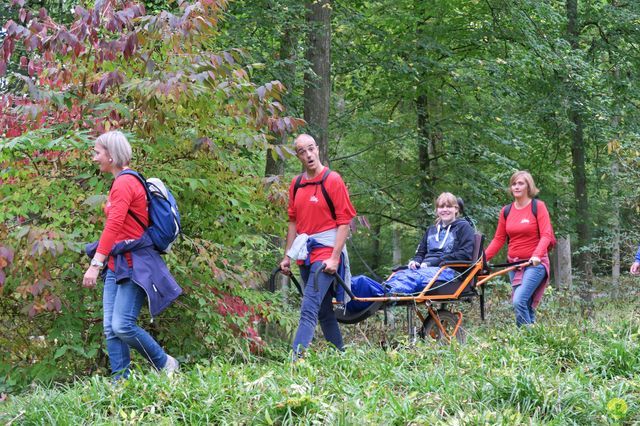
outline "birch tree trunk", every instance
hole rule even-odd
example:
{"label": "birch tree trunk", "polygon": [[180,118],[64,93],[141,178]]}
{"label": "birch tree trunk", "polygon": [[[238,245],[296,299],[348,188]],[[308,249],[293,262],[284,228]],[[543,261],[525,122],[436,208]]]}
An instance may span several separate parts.
{"label": "birch tree trunk", "polygon": [[399,228],[397,225],[393,225],[392,230],[392,238],[393,252],[392,265],[398,265],[402,264],[401,238],[401,233]]}

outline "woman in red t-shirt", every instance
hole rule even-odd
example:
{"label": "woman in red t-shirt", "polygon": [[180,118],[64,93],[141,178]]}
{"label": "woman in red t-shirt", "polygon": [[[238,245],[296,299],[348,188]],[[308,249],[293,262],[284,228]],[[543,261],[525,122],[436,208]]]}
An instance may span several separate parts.
{"label": "woman in red t-shirt", "polygon": [[[104,210],[107,219],[95,254],[83,278],[83,287],[94,287],[101,269],[105,267],[103,295],[103,323],[107,349],[114,378],[129,377],[130,348],[134,348],[154,365],[156,369],[171,373],[178,369],[178,361],[166,354],[153,337],[136,324],[141,309],[146,303],[147,297],[145,291],[131,279],[116,281],[114,262],[109,254],[115,243],[130,239],[138,239],[144,234],[144,228],[133,218],[133,213],[147,226],[148,222],[146,191],[136,177],[128,174],[120,175],[123,170],[128,169],[132,154],[131,146],[124,135],[119,131],[110,131],[96,139],[93,151],[93,161],[98,165],[100,172],[112,174],[114,179]],[[129,267],[134,267],[130,253],[125,253]]]}
{"label": "woman in red t-shirt", "polygon": [[539,192],[530,173],[523,171],[518,171],[511,176],[510,183],[510,191],[514,198],[514,202],[501,210],[496,231],[494,237],[486,250],[487,260],[491,260],[500,250],[506,241],[508,245],[508,262],[514,262],[530,260],[532,265],[510,273],[510,277],[513,291],[512,299],[517,325],[533,324],[535,320],[535,310],[549,281],[549,272],[550,266],[548,254],[549,247],[555,239],[548,211],[544,202],[534,198]]}

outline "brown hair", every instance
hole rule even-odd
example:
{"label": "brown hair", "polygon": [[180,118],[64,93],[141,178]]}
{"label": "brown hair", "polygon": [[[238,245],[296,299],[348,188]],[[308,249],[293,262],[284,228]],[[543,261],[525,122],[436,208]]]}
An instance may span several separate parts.
{"label": "brown hair", "polygon": [[437,210],[438,206],[442,206],[443,205],[456,207],[457,209],[455,216],[457,218],[460,212],[460,207],[458,203],[457,197],[451,193],[447,192],[442,192],[437,198],[435,203],[436,215],[436,224],[441,221],[437,214]]}
{"label": "brown hair", "polygon": [[533,198],[539,193],[539,189],[536,186],[534,180],[532,176],[529,172],[520,170],[522,171],[516,171],[511,177],[509,183],[509,192],[511,193],[511,187],[515,182],[518,178],[522,178],[526,182],[528,191],[528,197]]}

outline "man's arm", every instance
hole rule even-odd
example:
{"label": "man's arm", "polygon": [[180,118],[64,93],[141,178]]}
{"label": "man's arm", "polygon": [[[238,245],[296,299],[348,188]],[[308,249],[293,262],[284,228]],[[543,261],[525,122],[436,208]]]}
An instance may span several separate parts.
{"label": "man's arm", "polygon": [[290,274],[290,265],[291,259],[287,256],[286,252],[290,249],[292,244],[296,237],[296,222],[289,222],[288,227],[284,258],[280,263],[280,267],[283,273]]}
{"label": "man's arm", "polygon": [[349,234],[349,224],[342,225],[338,225],[337,229],[337,233],[335,243],[331,257],[324,262],[326,266],[324,271],[329,274],[332,274],[336,272],[339,266],[341,253],[344,246],[347,238]]}

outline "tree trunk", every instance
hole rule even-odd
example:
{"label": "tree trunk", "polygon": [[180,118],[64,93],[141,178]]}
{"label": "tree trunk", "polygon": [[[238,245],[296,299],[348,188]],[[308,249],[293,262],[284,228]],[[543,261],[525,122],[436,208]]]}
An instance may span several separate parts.
{"label": "tree trunk", "polygon": [[[576,201],[577,232],[578,238],[577,244],[579,249],[587,247],[591,241],[591,223],[589,211],[588,191],[586,173],[586,145],[583,132],[584,126],[579,106],[580,102],[578,89],[570,83],[567,89],[569,94],[569,119],[573,124],[572,135],[572,171],[574,182],[574,190]],[[566,0],[567,24],[567,38],[573,49],[578,50],[578,38],[579,34],[578,25],[578,7],[577,0]],[[592,281],[592,257],[590,252],[584,251],[578,258],[578,265],[584,274],[586,284],[583,296],[589,300]]]}
{"label": "tree trunk", "polygon": [[572,277],[571,254],[570,236],[558,238],[554,256],[557,260],[557,267],[555,271],[555,285],[557,289],[564,288],[571,292],[572,288]]}
{"label": "tree trunk", "polygon": [[380,266],[381,261],[380,244],[381,221],[377,217],[372,225],[371,232],[372,230],[372,254],[371,269],[377,271]]}
{"label": "tree trunk", "polygon": [[[295,86],[296,58],[296,40],[293,34],[295,27],[289,26],[285,31],[281,40],[280,51],[280,59],[283,65],[281,69],[281,73],[278,77],[287,89],[287,93],[283,96],[283,102],[285,106],[289,107],[288,98],[288,94],[293,92]],[[277,156],[274,156],[273,150],[269,148],[266,154],[265,177],[275,176],[284,177],[285,162]],[[284,248],[286,241],[284,236],[274,236],[270,238],[274,247],[280,247]],[[274,145],[281,145],[287,142],[287,134],[285,133],[273,141]],[[288,285],[288,279],[285,275],[281,275],[281,283],[284,288]],[[283,294],[285,299],[288,292],[284,290]]]}
{"label": "tree trunk", "polygon": [[[612,221],[611,225],[613,234],[612,249],[612,279],[613,293],[615,297],[620,297],[620,274],[621,270],[620,249],[620,201],[621,194],[619,182],[619,166],[617,158],[618,144],[617,140],[610,141],[610,151],[612,154],[611,175],[612,183],[611,193],[612,199]],[[620,122],[620,115],[617,114],[612,117],[612,126],[616,131]],[[613,72],[616,83],[620,77],[619,69],[616,65]]]}
{"label": "tree trunk", "polygon": [[612,223],[611,225],[613,234],[612,249],[612,280],[613,292],[616,297],[620,296],[619,292],[620,276],[621,265],[620,260],[620,210],[618,178],[619,166],[616,159],[614,158],[611,168],[612,180],[613,180],[612,195]]}
{"label": "tree trunk", "polygon": [[[418,155],[420,175],[420,195],[422,200],[429,200],[434,197],[433,190],[437,174],[435,169],[437,164],[435,159],[436,151],[436,137],[430,122],[429,105],[427,95],[423,94],[416,99],[418,138]],[[422,218],[425,224],[429,221],[429,216],[424,213]]]}
{"label": "tree trunk", "polygon": [[[436,143],[438,139],[436,127],[431,113],[436,110],[433,100],[437,98],[436,92],[430,89],[432,85],[427,83],[434,78],[429,69],[421,69],[419,76],[420,83],[417,90],[415,100],[416,108],[418,139],[418,164],[420,173],[419,180],[420,199],[423,201],[432,200],[435,195],[433,190],[438,174],[436,168],[437,164],[436,155]],[[421,15],[429,9],[422,0],[415,0],[412,7],[424,18],[417,21],[415,46],[418,57],[427,57],[431,54],[425,46],[425,39],[430,40],[430,27],[429,17]],[[430,215],[422,208],[420,215],[421,225],[426,226],[430,219]]]}
{"label": "tree trunk", "polygon": [[[572,131],[572,159],[573,161],[572,170],[574,181],[574,190],[576,201],[576,207],[578,244],[578,248],[583,248],[589,245],[591,238],[591,232],[586,171],[586,150],[583,132],[583,123],[580,114],[576,109],[576,105],[571,105],[570,118],[575,127]],[[578,258],[578,265],[583,272],[587,283],[590,286],[592,282],[592,266],[591,253],[585,250]]]}
{"label": "tree trunk", "polygon": [[309,132],[315,139],[319,147],[321,161],[328,165],[328,124],[331,88],[330,73],[331,15],[331,0],[311,0],[306,2],[307,16],[307,21],[309,25],[308,42],[306,53],[306,58],[310,64],[310,68],[305,73],[304,104],[304,119],[308,122]]}
{"label": "tree trunk", "polygon": [[392,262],[393,266],[402,264],[401,238],[401,233],[399,227],[396,225],[392,225],[392,233],[393,255]]}

